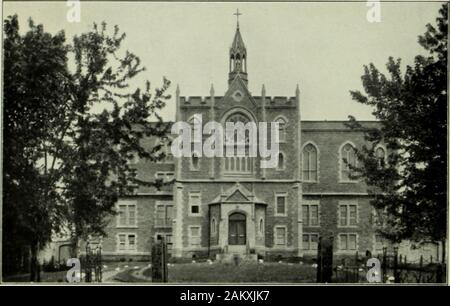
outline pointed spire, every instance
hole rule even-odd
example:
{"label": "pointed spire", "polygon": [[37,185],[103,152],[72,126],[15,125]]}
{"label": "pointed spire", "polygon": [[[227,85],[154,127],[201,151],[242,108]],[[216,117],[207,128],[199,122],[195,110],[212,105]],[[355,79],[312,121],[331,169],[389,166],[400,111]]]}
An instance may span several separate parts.
{"label": "pointed spire", "polygon": [[[238,20],[236,30],[232,44],[230,48],[229,61],[229,76],[228,81],[230,86],[236,77],[240,77],[247,87],[248,83],[247,68],[247,55],[246,48],[241,35],[239,25],[239,20]],[[238,19],[240,14],[238,9],[235,14]]]}
{"label": "pointed spire", "polygon": [[240,32],[239,25],[238,25],[236,30],[232,45],[230,52],[232,54],[240,54],[241,56],[245,54],[246,53],[246,49],[242,36]]}
{"label": "pointed spire", "polygon": [[265,96],[266,95],[266,91],[264,83],[262,86],[262,96]]}
{"label": "pointed spire", "polygon": [[176,90],[176,111],[175,116],[177,121],[179,121],[181,117],[180,104],[180,89],[178,84],[177,83]]}
{"label": "pointed spire", "polygon": [[210,93],[211,96],[214,96],[214,89],[213,84],[211,84]]}
{"label": "pointed spire", "polygon": [[300,93],[299,84],[297,84],[296,87],[296,95],[299,95]]}

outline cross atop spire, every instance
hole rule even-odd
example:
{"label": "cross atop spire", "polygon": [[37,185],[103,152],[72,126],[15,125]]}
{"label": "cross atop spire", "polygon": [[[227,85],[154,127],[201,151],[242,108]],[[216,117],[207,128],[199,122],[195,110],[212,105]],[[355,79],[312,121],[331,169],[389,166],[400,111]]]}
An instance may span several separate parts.
{"label": "cross atop spire", "polygon": [[241,13],[239,13],[239,9],[237,9],[236,13],[235,13],[232,15],[236,15],[237,19],[237,28],[239,28],[239,16],[243,14]]}

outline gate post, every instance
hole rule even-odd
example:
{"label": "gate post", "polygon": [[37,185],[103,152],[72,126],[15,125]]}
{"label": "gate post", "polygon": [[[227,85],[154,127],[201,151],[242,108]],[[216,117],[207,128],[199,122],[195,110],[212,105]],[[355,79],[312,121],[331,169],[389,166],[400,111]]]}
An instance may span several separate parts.
{"label": "gate post", "polygon": [[317,282],[327,283],[331,283],[332,279],[333,267],[333,236],[328,236],[330,237],[324,239],[321,237],[319,237],[318,255],[317,262],[318,266],[317,267]]}
{"label": "gate post", "polygon": [[152,251],[151,255],[152,263],[152,282],[167,282],[168,278],[167,261],[167,247],[163,237],[159,237],[156,241],[153,239]]}

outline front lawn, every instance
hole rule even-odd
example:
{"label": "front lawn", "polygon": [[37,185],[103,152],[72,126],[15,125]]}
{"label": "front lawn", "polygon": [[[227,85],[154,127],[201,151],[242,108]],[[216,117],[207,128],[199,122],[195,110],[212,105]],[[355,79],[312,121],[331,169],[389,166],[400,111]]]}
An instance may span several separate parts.
{"label": "front lawn", "polygon": [[[243,282],[258,283],[313,283],[316,279],[316,269],[309,264],[277,263],[247,263],[238,265],[212,262],[214,263],[197,263],[175,264],[170,264],[168,271],[169,282],[196,283],[203,283],[207,282],[220,283],[239,283]],[[143,274],[149,278],[151,275],[151,269],[146,269]]]}
{"label": "front lawn", "polygon": [[[107,281],[106,277],[110,274],[119,273],[129,270],[134,270],[145,267],[149,263],[143,262],[104,262],[102,271],[103,273],[103,281]],[[56,272],[41,272],[41,282],[50,282],[54,283],[61,282],[67,283],[66,282],[67,271],[60,271]],[[31,276],[27,273],[3,277],[3,282],[29,282],[30,277]]]}

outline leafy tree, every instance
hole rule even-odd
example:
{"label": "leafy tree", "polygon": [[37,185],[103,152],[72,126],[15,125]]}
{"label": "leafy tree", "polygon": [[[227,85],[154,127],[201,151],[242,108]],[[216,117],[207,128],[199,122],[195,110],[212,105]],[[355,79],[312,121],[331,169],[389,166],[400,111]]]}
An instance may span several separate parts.
{"label": "leafy tree", "polygon": [[[70,204],[69,222],[73,228],[72,237],[76,246],[80,237],[85,238],[91,234],[104,234],[103,229],[119,195],[133,192],[135,184],[157,185],[156,183],[140,181],[136,176],[136,172],[128,162],[136,156],[154,161],[161,157],[160,152],[161,144],[155,146],[149,151],[142,147],[140,140],[144,137],[154,136],[162,137],[167,134],[168,125],[164,124],[156,112],[165,105],[165,101],[171,97],[165,93],[170,83],[165,78],[163,86],[151,94],[150,83],[147,83],[143,92],[139,88],[130,94],[128,81],[146,69],[141,67],[139,58],[127,51],[123,57],[118,56],[124,36],[116,25],[112,36],[107,34],[105,22],[99,27],[95,24],[92,31],[75,37],[71,50],[75,56],[75,70],[71,77],[71,110],[60,134],[63,141],[59,147],[60,159],[64,159],[62,166],[62,181],[65,188],[64,197]],[[93,111],[96,105],[109,105],[110,110],[106,109],[99,113]]]}
{"label": "leafy tree", "polygon": [[[367,128],[350,116],[349,127],[363,129],[369,144],[356,152],[361,163],[354,169],[359,176],[364,177],[368,184],[369,190],[374,196],[372,203],[375,208],[384,212],[386,226],[379,231],[394,242],[409,238],[415,241],[442,241],[445,251],[447,207],[446,191],[447,183],[447,49],[448,34],[447,27],[448,8],[446,4],[440,8],[436,27],[428,24],[424,35],[419,36],[418,42],[429,52],[429,56],[415,56],[414,66],[407,66],[404,75],[401,71],[400,59],[389,58],[387,65],[388,76],[384,75],[372,64],[365,66],[362,81],[365,92],[351,91],[352,98],[360,103],[372,106],[374,116],[380,120],[381,128]],[[379,143],[385,143],[388,153],[386,160],[380,159],[375,150]]]}
{"label": "leafy tree", "polygon": [[[92,31],[75,37],[72,44],[67,44],[63,32],[53,35],[45,32],[42,25],[35,25],[30,19],[28,32],[20,36],[17,15],[5,19],[4,60],[4,183],[3,248],[5,273],[12,273],[24,267],[18,255],[31,251],[31,280],[39,280],[37,254],[55,235],[70,227],[74,243],[90,234],[102,234],[105,217],[114,213],[113,206],[118,196],[131,192],[138,183],[159,187],[158,183],[141,181],[128,161],[137,155],[154,161],[165,156],[160,151],[161,144],[149,149],[142,146],[141,138],[151,136],[160,137],[166,135],[168,126],[163,123],[157,112],[163,107],[170,96],[165,93],[170,83],[165,78],[163,85],[152,94],[149,82],[143,90],[130,90],[128,81],[144,70],[141,66],[139,58],[130,52],[120,57],[120,46],[125,37],[116,26],[112,35],[108,35],[105,24],[94,26]],[[100,108],[106,108],[101,112],[94,112]]]}
{"label": "leafy tree", "polygon": [[51,239],[52,229],[57,229],[60,224],[63,211],[58,203],[61,197],[54,191],[47,188],[48,173],[45,168],[44,160],[48,152],[49,140],[53,130],[63,115],[59,106],[63,104],[66,97],[65,92],[67,75],[67,49],[63,32],[53,35],[44,32],[41,25],[36,26],[30,19],[28,32],[24,35],[20,35],[17,15],[5,20],[4,25],[5,36],[4,41],[4,84],[3,99],[4,105],[3,182],[4,186],[3,199],[3,252],[5,273],[11,273],[22,267],[24,255],[31,251],[31,270],[32,280],[36,278],[37,251]]}

